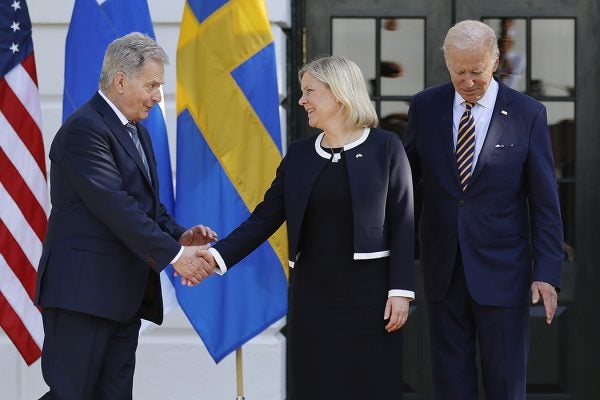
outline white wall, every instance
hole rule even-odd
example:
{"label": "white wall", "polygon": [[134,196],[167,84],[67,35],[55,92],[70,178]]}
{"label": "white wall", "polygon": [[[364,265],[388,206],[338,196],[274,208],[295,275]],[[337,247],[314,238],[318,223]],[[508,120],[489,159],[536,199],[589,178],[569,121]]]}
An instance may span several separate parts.
{"label": "white wall", "polygon": [[[178,309],[166,316],[164,325],[149,327],[140,338],[134,387],[134,398],[148,400],[190,399],[207,400],[236,399],[235,354],[230,355],[218,365],[214,364],[196,333],[190,326],[182,311]],[[47,150],[61,122],[65,40],[74,0],[28,0],[28,5],[33,26],[33,37],[41,101],[44,143]],[[279,400],[285,398],[285,338],[278,332],[284,325],[283,319],[243,347],[245,396],[249,400]],[[175,71],[176,49],[184,0],[148,0],[150,10],[158,43],[164,47],[172,62],[165,69],[165,97],[172,166],[175,167],[175,134],[176,130],[175,97]],[[41,375],[40,361],[28,368],[5,334],[0,329],[0,399],[5,400],[27,400],[39,398],[47,389]],[[285,36],[282,29],[291,25],[291,0],[266,0],[267,7],[275,41],[280,99],[285,98],[286,60]],[[282,118],[282,132],[285,132],[285,118]]]}

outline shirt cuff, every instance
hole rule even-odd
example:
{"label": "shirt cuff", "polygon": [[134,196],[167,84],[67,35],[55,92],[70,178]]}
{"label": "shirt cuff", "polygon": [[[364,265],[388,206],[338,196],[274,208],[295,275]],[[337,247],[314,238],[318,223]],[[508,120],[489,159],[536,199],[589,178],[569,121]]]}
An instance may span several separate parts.
{"label": "shirt cuff", "polygon": [[228,269],[226,265],[219,252],[215,249],[211,247],[208,250],[213,256],[216,262],[218,267],[215,271],[218,275],[222,275],[226,273]]}
{"label": "shirt cuff", "polygon": [[181,246],[180,250],[170,263],[171,265],[177,262],[182,254],[185,247]]}
{"label": "shirt cuff", "polygon": [[388,297],[405,297],[411,299],[409,300],[414,300],[415,298],[415,293],[412,291],[397,289],[393,289],[388,291]]}

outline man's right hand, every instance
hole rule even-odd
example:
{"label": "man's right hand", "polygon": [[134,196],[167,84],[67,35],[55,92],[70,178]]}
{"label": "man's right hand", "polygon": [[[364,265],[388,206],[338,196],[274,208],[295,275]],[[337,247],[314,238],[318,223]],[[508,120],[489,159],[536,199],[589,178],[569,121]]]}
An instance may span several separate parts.
{"label": "man's right hand", "polygon": [[[196,254],[202,257],[212,270],[212,271],[211,275],[219,267],[210,251],[208,251],[208,246],[200,246],[200,250],[198,250]],[[191,282],[184,277],[182,277],[181,281],[182,285],[193,286],[195,285],[191,283]],[[177,276],[177,271],[176,274]]]}
{"label": "man's right hand", "polygon": [[196,285],[206,278],[214,273],[214,265],[211,265],[200,255],[203,254],[203,246],[184,246],[183,252],[177,261],[173,265],[174,268],[177,274],[182,276],[182,283],[192,286]]}

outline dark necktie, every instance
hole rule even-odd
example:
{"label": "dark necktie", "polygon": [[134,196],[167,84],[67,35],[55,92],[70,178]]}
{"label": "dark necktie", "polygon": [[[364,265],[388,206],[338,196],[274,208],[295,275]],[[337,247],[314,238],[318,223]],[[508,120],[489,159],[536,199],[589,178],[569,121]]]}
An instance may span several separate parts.
{"label": "dark necktie", "polygon": [[475,146],[475,125],[471,110],[474,104],[469,102],[465,102],[465,110],[460,120],[457,139],[456,150],[456,157],[458,168],[461,189],[465,191],[468,185],[468,182],[471,175]]}
{"label": "dark necktie", "polygon": [[149,169],[146,157],[142,146],[140,141],[139,136],[136,125],[132,122],[128,122],[125,126],[130,134],[134,144],[139,153],[148,176],[151,180]]}

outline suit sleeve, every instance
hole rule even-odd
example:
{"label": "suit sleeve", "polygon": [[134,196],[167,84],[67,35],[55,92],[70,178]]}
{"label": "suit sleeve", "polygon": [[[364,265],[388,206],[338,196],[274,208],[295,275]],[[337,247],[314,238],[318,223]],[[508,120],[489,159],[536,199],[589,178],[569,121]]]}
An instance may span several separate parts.
{"label": "suit sleeve", "polygon": [[100,221],[126,246],[141,259],[158,272],[165,268],[180,249],[180,245],[140,208],[136,199],[130,195],[113,156],[108,137],[109,132],[90,120],[82,118],[71,124],[65,136],[60,161],[71,183],[87,209]]}
{"label": "suit sleeve", "polygon": [[561,288],[561,272],[563,257],[563,230],[557,190],[557,185],[552,154],[549,129],[547,124],[546,111],[543,105],[538,111],[534,119],[532,126],[527,164],[527,179],[529,190],[529,205],[531,229],[531,240],[533,255],[533,280],[546,282],[556,287]]}
{"label": "suit sleeve", "polygon": [[173,217],[169,214],[164,205],[160,202],[159,207],[158,216],[156,221],[163,231],[168,233],[173,239],[178,240],[185,231],[186,229],[178,224]]}
{"label": "suit sleeve", "polygon": [[387,207],[386,211],[390,232],[390,289],[400,289],[414,292],[414,217],[413,190],[410,165],[404,149],[400,140],[396,135],[392,135],[390,142],[390,171]]}
{"label": "suit sleeve", "polygon": [[277,169],[275,178],[270,187],[266,192],[263,199],[246,220],[226,237],[219,240],[213,247],[219,252],[228,270],[248,255],[273,234],[275,233],[285,220],[284,190],[286,155]]}

